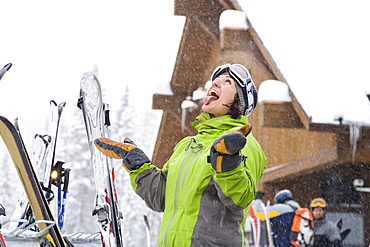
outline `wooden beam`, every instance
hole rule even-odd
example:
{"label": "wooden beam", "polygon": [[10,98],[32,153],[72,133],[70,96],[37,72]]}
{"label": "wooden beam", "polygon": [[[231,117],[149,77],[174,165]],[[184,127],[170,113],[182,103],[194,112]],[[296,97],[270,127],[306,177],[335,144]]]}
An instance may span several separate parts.
{"label": "wooden beam", "polygon": [[336,146],[330,148],[308,156],[299,159],[288,163],[276,165],[270,168],[266,169],[263,175],[260,180],[261,183],[268,183],[268,182],[284,180],[301,175],[305,173],[309,170],[310,172],[317,170],[324,165],[332,164],[332,165],[336,164],[336,160],[338,159],[337,148]]}

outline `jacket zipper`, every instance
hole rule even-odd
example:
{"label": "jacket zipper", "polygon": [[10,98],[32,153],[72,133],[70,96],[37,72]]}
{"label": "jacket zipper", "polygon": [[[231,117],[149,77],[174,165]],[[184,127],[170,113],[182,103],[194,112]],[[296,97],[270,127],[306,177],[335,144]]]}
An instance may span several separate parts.
{"label": "jacket zipper", "polygon": [[[187,176],[188,173],[190,168],[198,154],[201,150],[204,147],[200,144],[196,146],[189,146],[191,147],[191,151],[195,154],[192,158],[192,159],[188,164],[184,175],[182,179],[182,183],[181,188],[182,189],[184,188],[184,184],[186,180]],[[195,140],[194,141],[196,144]]]}
{"label": "jacket zipper", "polygon": [[[194,138],[192,138],[189,143],[185,150],[186,151],[191,147],[191,149],[187,154],[183,161],[182,162],[178,175],[176,183],[175,191],[174,206],[174,211],[170,221],[167,227],[165,236],[164,243],[166,247],[168,246],[168,238],[169,230],[177,212],[178,207],[177,202],[178,193],[179,189],[179,184],[181,179],[181,175],[185,164],[189,157],[189,156],[192,152],[196,154],[192,157],[191,163],[190,161],[188,165],[187,169],[183,177],[183,181],[181,187],[182,189],[184,185],[184,181],[188,172],[190,165],[194,160],[202,148],[203,147],[201,144],[197,146],[192,146],[190,145],[194,142],[195,144],[196,142]],[[192,150],[196,148],[198,148],[197,152]]]}

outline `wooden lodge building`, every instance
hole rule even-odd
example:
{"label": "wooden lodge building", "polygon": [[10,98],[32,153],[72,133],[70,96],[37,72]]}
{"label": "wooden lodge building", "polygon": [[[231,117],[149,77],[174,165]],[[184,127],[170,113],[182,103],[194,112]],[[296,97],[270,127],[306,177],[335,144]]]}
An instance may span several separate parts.
{"label": "wooden lodge building", "polygon": [[[331,124],[313,123],[288,87],[291,102],[259,102],[249,119],[253,127],[253,134],[262,147],[267,158],[267,166],[257,188],[266,192],[265,202],[272,199],[277,190],[290,189],[301,206],[308,207],[311,200],[316,197],[324,197],[328,203],[328,211],[343,218],[343,225],[352,227],[352,231],[348,238],[349,243],[345,246],[370,246],[370,196],[365,187],[370,187],[370,126],[357,126],[360,135],[351,143],[354,127],[345,123]],[[181,105],[185,98],[193,93],[199,87],[204,86],[216,66],[226,63],[239,63],[245,65],[250,71],[257,88],[266,80],[275,80],[288,84],[264,45],[248,19],[247,18],[248,29],[219,28],[220,15],[226,10],[242,10],[236,0],[175,0],[174,15],[187,16],[170,85],[173,93],[172,95],[155,94],[153,98],[153,109],[163,109],[163,115],[153,156],[154,164],[164,164],[171,154],[176,143],[185,136],[195,134],[195,130],[188,125],[200,112],[200,101],[197,109],[191,109],[186,112],[186,127],[182,128]],[[364,192],[356,190],[354,182],[363,187]]]}

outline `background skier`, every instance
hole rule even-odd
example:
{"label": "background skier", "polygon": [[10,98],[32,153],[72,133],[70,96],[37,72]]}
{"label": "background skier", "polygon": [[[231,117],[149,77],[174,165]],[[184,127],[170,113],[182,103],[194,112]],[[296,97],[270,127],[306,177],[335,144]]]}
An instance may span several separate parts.
{"label": "background skier", "polygon": [[295,246],[290,243],[290,236],[293,219],[296,209],[300,208],[300,206],[297,202],[293,200],[294,198],[292,193],[289,189],[285,189],[276,193],[274,197],[274,205],[267,207],[267,210],[270,218],[272,234],[273,234],[274,242],[276,247],[282,247]]}
{"label": "background skier", "polygon": [[340,229],[332,222],[325,218],[325,216],[327,209],[327,204],[325,200],[321,198],[314,198],[310,204],[310,208],[313,214],[314,218],[314,247],[337,247],[341,246],[341,240]]}
{"label": "background skier", "polygon": [[243,246],[244,223],[248,212],[248,206],[255,197],[257,183],[265,168],[266,158],[260,146],[250,132],[251,128],[247,117],[254,109],[257,103],[257,92],[249,72],[244,66],[237,64],[226,64],[216,68],[211,77],[212,85],[207,91],[202,107],[203,113],[199,115],[191,125],[198,131],[198,135],[186,137],[177,144],[172,155],[161,170],[152,164],[147,156],[130,140],[126,138],[123,144],[104,138],[100,138],[95,141],[96,146],[106,155],[113,158],[123,159],[123,167],[129,172],[133,188],[138,195],[144,199],[148,207],[155,211],[164,212],[159,235],[159,246]]}

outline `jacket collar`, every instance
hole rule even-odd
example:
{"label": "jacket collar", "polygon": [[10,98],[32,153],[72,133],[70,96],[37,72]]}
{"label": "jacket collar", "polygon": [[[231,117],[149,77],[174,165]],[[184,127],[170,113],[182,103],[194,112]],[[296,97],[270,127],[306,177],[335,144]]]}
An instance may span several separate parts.
{"label": "jacket collar", "polygon": [[230,115],[226,115],[218,117],[211,118],[209,113],[202,113],[197,117],[195,121],[190,124],[190,126],[194,127],[200,134],[204,133],[211,134],[218,132],[228,130],[237,127],[241,127],[247,124],[248,124],[248,118],[244,116],[241,116],[237,119],[233,119]]}

